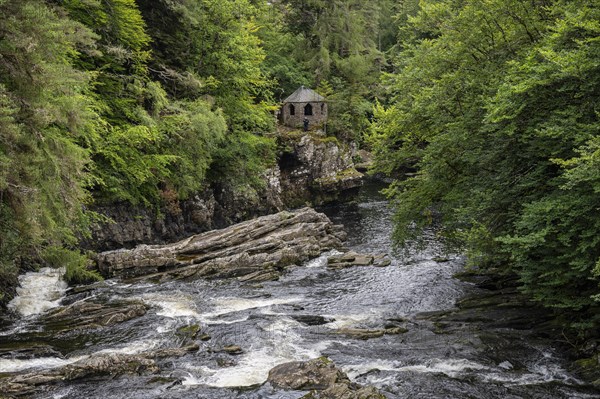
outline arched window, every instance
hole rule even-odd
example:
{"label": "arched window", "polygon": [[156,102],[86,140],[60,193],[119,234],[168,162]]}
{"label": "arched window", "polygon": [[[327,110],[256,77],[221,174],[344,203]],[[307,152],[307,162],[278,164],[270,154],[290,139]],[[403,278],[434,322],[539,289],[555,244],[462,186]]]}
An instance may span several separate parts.
{"label": "arched window", "polygon": [[304,108],[304,115],[308,116],[312,116],[313,114],[313,109],[311,104],[307,104]]}
{"label": "arched window", "polygon": [[290,104],[289,108],[290,114],[291,115],[295,115],[295,108],[293,104]]}
{"label": "arched window", "polygon": [[325,104],[323,104],[325,103],[321,104],[321,114],[324,114],[324,110]]}

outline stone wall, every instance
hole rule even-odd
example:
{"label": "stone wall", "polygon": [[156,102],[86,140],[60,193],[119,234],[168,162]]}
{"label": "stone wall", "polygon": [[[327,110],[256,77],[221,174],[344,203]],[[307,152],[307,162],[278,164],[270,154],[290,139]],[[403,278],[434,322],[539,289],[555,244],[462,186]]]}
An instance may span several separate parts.
{"label": "stone wall", "polygon": [[[297,128],[302,128],[304,118],[309,119],[309,128],[320,127],[327,121],[328,113],[328,107],[326,103],[322,102],[313,102],[309,103],[286,103],[282,108],[283,122],[286,126]],[[305,115],[304,110],[307,105],[308,104],[312,105],[312,115]],[[296,114],[292,115],[290,109],[293,105]]]}

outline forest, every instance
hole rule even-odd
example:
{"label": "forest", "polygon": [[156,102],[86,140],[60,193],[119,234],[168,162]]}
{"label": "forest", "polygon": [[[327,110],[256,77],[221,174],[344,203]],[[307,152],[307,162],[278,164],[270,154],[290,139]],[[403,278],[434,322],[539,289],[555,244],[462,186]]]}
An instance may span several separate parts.
{"label": "forest", "polygon": [[280,101],[302,84],[311,87],[331,101],[328,134],[373,152],[376,164],[372,172],[394,180],[387,193],[395,209],[395,241],[400,250],[420,244],[420,236],[433,230],[449,251],[467,254],[468,269],[518,276],[522,291],[541,304],[557,311],[565,326],[585,337],[600,326],[600,216],[600,0],[587,0],[231,0],[0,0],[0,292],[15,284],[19,272],[40,263],[67,266],[66,279],[75,284],[100,278],[86,267],[88,259],[77,243],[102,216],[93,210],[96,205],[126,202],[159,210],[166,202],[185,199],[207,186],[225,180],[240,187],[261,185],[259,176],[276,162],[275,117]]}

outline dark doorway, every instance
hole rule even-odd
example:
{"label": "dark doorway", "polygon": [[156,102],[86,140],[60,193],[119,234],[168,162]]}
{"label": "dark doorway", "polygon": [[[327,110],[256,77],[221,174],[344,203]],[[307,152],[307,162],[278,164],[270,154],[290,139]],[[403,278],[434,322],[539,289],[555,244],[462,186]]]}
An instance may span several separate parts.
{"label": "dark doorway", "polygon": [[304,108],[304,115],[311,116],[313,115],[313,109],[311,104],[307,104]]}

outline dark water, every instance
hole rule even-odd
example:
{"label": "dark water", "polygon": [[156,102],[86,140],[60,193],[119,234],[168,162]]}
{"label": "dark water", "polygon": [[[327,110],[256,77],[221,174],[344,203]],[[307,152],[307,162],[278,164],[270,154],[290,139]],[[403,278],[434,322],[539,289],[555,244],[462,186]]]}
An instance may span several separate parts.
{"label": "dark water", "polygon": [[[384,268],[327,269],[324,256],[302,266],[292,268],[279,281],[250,285],[232,281],[202,281],[131,285],[110,281],[89,293],[87,298],[102,301],[141,300],[153,307],[145,316],[111,328],[47,336],[34,314],[5,328],[0,334],[0,347],[17,342],[23,346],[41,342],[49,344],[61,353],[23,361],[0,359],[0,373],[28,369],[33,370],[59,366],[98,352],[138,353],[180,346],[181,338],[175,333],[179,327],[200,324],[212,338],[201,343],[201,350],[181,357],[160,360],[160,375],[98,379],[50,387],[34,398],[300,398],[305,393],[279,391],[263,384],[271,367],[288,361],[304,360],[327,355],[356,382],[377,386],[390,398],[600,398],[595,392],[565,370],[568,364],[551,342],[536,337],[528,331],[486,327],[482,322],[463,322],[444,329],[437,323],[422,317],[421,313],[452,308],[456,301],[476,288],[452,278],[463,262],[459,257],[436,263],[438,247],[433,245],[405,259],[392,254],[392,265]],[[361,192],[358,203],[323,209],[335,222],[344,224],[349,234],[348,247],[360,252],[391,253],[390,236],[391,231],[390,212],[375,186],[370,185]],[[390,335],[365,341],[350,338],[336,333],[339,328],[381,328],[401,325],[409,330],[406,334]],[[309,326],[293,319],[299,315],[320,315],[334,321],[320,326]],[[240,345],[245,353],[234,356],[219,351],[224,345]]]}

